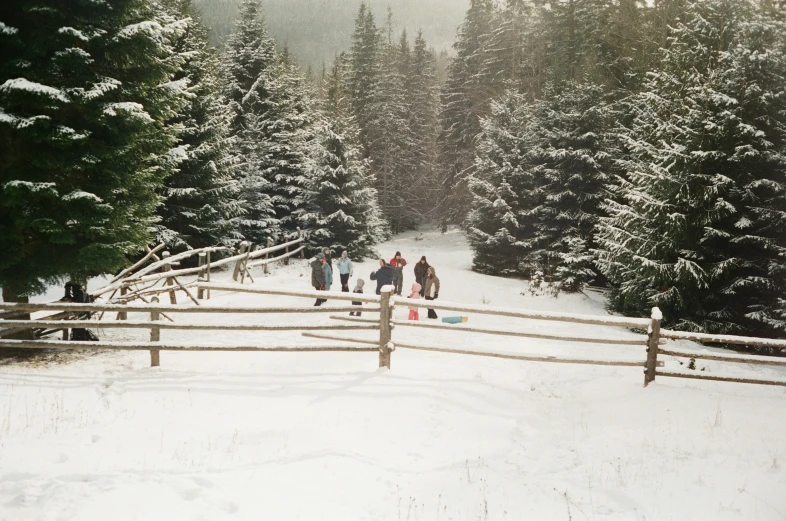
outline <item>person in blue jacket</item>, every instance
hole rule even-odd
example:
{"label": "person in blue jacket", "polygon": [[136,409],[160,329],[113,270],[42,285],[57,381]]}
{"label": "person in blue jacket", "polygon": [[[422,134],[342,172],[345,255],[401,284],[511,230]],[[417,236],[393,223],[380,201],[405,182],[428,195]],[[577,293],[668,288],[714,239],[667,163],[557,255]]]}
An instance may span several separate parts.
{"label": "person in blue jacket", "polygon": [[325,290],[330,291],[333,280],[333,270],[331,265],[325,257],[323,266],[325,282]]}
{"label": "person in blue jacket", "polygon": [[377,282],[376,294],[381,295],[381,288],[387,285],[392,285],[395,273],[395,269],[383,259],[379,260],[380,267],[377,271],[370,274],[370,279]]}
{"label": "person in blue jacket", "polygon": [[342,288],[341,292],[349,292],[349,279],[353,274],[353,266],[352,262],[348,257],[346,250],[343,250],[337,263],[340,275],[341,284]]}

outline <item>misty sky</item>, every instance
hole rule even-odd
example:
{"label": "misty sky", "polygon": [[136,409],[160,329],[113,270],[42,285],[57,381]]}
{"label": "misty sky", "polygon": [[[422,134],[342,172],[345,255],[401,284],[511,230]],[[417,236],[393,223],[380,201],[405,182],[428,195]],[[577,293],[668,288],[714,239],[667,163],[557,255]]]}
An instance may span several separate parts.
{"label": "misty sky", "polygon": [[[276,38],[280,46],[287,45],[304,66],[310,65],[316,69],[320,69],[323,62],[330,63],[336,52],[348,49],[360,0],[264,0],[263,5],[265,9],[271,34]],[[393,10],[396,33],[406,28],[412,39],[418,28],[422,28],[428,43],[437,50],[450,49],[458,26],[462,21],[470,0],[367,0],[375,15],[379,26],[384,24],[388,5]],[[214,43],[221,43],[231,31],[239,0],[195,0],[195,4],[201,9],[205,24],[210,27]]]}

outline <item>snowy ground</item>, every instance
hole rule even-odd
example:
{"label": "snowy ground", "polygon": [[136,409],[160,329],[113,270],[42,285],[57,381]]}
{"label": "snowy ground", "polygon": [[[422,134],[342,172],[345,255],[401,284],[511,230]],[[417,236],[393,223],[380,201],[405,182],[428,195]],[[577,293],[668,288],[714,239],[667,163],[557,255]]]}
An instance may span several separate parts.
{"label": "snowy ground", "polygon": [[[151,369],[147,352],[112,352],[80,357],[68,364],[20,364],[0,366],[0,520],[166,521],[191,520],[397,520],[783,520],[786,516],[786,388],[661,378],[644,390],[642,369],[524,362],[399,349],[393,353],[391,371],[379,370],[375,353],[161,353],[161,368]],[[525,297],[523,282],[470,273],[470,253],[460,233],[402,235],[381,248],[387,258],[399,249],[412,264],[424,253],[442,278],[441,300],[604,315],[601,296]],[[644,361],[644,346],[603,346],[520,339],[397,327],[393,340],[498,352],[592,356]],[[471,315],[469,324],[612,337],[633,335],[626,330]],[[301,338],[298,333],[185,333],[163,330],[162,340],[240,343],[325,343]],[[311,275],[300,260],[289,267],[275,266],[268,277],[256,272],[257,285],[308,288]],[[214,305],[311,305],[303,299],[220,293],[209,302]],[[327,316],[240,317],[236,320],[313,323],[332,322]],[[711,362],[700,365],[708,370],[784,376],[776,370],[741,366],[730,368]],[[182,315],[181,321],[227,321],[217,315]],[[372,261],[355,269],[367,282]],[[148,333],[142,329],[123,338],[144,338]],[[104,339],[122,335],[106,330]],[[348,335],[374,337],[372,332]]]}

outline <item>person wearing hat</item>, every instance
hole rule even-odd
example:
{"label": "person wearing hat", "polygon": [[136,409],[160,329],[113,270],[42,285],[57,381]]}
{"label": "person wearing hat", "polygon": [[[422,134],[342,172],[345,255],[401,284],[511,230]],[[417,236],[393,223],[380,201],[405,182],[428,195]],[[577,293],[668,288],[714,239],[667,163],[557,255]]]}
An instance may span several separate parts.
{"label": "person wearing hat", "polygon": [[376,294],[380,296],[382,287],[392,284],[394,275],[394,268],[383,259],[379,259],[379,264],[380,268],[376,271],[370,274],[370,279],[377,282]]}
{"label": "person wearing hat", "polygon": [[[319,291],[324,291],[326,288],[325,272],[324,267],[326,263],[324,254],[318,253],[314,258],[310,264],[312,271],[312,286]],[[318,298],[313,306],[319,306],[327,300],[325,299]]]}
{"label": "person wearing hat", "polygon": [[338,267],[339,271],[342,289],[341,292],[349,292],[349,279],[353,274],[353,263],[348,257],[347,251],[345,250],[341,252],[341,256],[337,262]]}
{"label": "person wearing hat", "polygon": [[401,256],[401,252],[397,251],[393,259],[391,259],[390,264],[395,270],[394,274],[393,283],[395,287],[395,293],[400,296],[402,294],[403,286],[403,269],[407,264],[406,260]]}
{"label": "person wearing hat", "polygon": [[426,282],[428,268],[431,268],[426,259],[426,256],[422,256],[419,262],[415,265],[414,270],[415,278],[417,283],[421,285],[420,295],[424,297]]}
{"label": "person wearing hat", "polygon": [[[357,279],[356,286],[353,293],[358,294],[363,294],[364,283],[364,279]],[[351,311],[349,316],[354,316],[361,317],[361,311]],[[352,301],[351,304],[355,306],[362,306],[362,302],[358,301]]]}

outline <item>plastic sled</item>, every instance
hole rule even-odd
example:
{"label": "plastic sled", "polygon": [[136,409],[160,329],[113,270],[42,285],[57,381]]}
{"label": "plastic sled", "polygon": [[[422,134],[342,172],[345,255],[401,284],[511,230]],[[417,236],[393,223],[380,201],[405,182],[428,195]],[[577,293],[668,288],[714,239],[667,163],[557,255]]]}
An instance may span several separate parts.
{"label": "plastic sled", "polygon": [[455,316],[453,317],[444,317],[442,318],[442,322],[446,323],[455,324],[459,323],[466,322],[468,321],[468,317],[462,316]]}

